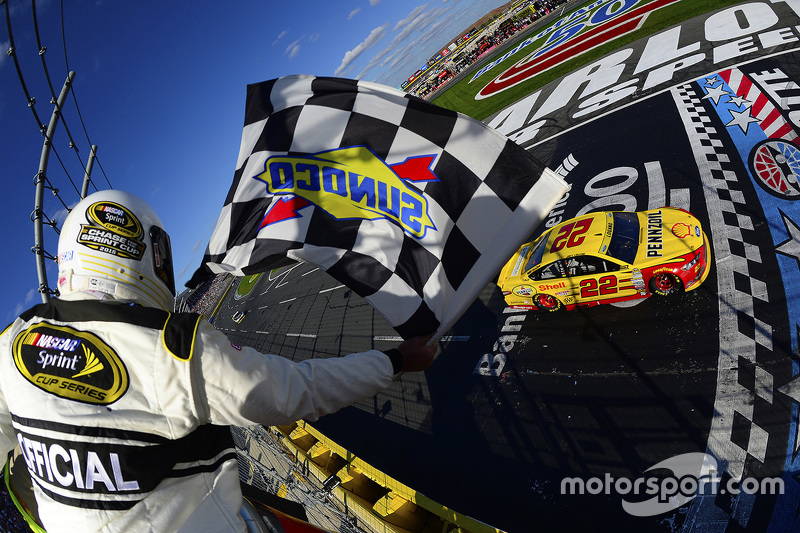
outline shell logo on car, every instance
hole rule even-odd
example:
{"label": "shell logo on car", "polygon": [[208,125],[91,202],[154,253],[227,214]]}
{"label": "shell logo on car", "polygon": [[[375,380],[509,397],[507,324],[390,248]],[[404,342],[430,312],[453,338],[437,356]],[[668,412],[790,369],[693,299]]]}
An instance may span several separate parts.
{"label": "shell logo on car", "polygon": [[547,310],[572,309],[647,297],[654,294],[667,295],[695,289],[707,278],[710,268],[710,247],[699,220],[683,209],[664,207],[660,209],[637,212],[601,212],[587,214],[564,222],[547,231],[534,241],[524,244],[502,269],[497,282],[508,305],[513,308]]}
{"label": "shell logo on car", "polygon": [[682,239],[688,237],[691,233],[691,227],[687,224],[683,223],[679,223],[672,226],[671,230],[674,235]]}

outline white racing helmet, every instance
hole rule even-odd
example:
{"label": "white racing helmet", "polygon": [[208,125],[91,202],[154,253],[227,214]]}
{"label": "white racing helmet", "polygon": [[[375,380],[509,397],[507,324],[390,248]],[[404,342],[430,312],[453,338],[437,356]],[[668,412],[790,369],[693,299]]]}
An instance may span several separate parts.
{"label": "white racing helmet", "polygon": [[104,190],[87,196],[72,209],[63,226],[58,242],[58,290],[63,295],[83,291],[107,294],[118,300],[134,302],[171,311],[175,294],[175,288],[170,241],[158,216],[146,202],[130,193],[114,190]]}

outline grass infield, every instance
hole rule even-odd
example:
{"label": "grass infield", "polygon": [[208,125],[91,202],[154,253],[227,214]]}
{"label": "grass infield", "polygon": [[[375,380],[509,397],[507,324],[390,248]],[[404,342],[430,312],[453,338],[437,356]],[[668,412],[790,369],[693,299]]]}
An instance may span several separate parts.
{"label": "grass infield", "polygon": [[[552,68],[496,95],[482,100],[476,100],[475,96],[487,83],[524,58],[538,50],[549,36],[543,36],[536,42],[524,48],[483,74],[470,84],[471,74],[456,82],[444,92],[434,98],[432,102],[442,107],[460,112],[479,120],[483,120],[489,116],[549,83],[593,61],[630,43],[697,16],[742,2],[742,0],[680,0],[679,2],[657,10],[649,15],[641,28]],[[591,4],[595,0],[590,0],[578,4],[572,9],[541,28],[540,32],[584,6]],[[478,68],[495,58],[490,57],[478,65]]]}

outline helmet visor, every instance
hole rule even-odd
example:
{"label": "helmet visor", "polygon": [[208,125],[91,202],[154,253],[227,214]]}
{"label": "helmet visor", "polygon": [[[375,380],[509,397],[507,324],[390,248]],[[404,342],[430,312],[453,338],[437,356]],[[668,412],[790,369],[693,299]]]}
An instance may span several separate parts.
{"label": "helmet visor", "polygon": [[150,234],[152,245],[153,263],[155,274],[163,281],[170,291],[173,296],[175,295],[175,281],[172,260],[171,245],[169,236],[164,230],[157,226],[150,227]]}

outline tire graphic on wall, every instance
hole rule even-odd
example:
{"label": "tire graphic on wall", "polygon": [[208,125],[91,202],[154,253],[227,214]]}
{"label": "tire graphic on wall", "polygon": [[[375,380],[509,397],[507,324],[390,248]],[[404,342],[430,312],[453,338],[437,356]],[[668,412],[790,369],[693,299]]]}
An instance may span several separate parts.
{"label": "tire graphic on wall", "polygon": [[779,140],[770,139],[758,144],[751,153],[750,160],[751,171],[757,182],[762,188],[772,195],[784,199],[793,200],[800,199],[800,148],[791,143]]}

